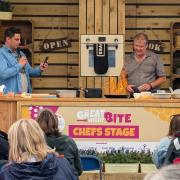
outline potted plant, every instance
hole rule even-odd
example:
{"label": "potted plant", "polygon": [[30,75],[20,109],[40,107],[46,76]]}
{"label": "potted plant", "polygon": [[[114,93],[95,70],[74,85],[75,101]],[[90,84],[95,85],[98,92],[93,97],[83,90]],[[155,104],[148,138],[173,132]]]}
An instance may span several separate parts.
{"label": "potted plant", "polygon": [[12,10],[13,8],[10,1],[8,0],[0,0],[0,20],[7,20],[12,19]]}

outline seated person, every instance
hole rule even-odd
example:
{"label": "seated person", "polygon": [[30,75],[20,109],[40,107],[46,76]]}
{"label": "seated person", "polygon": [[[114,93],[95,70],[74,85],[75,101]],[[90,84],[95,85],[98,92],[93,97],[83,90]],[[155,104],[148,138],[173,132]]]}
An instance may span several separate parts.
{"label": "seated person", "polygon": [[68,161],[64,158],[58,157],[54,150],[49,148],[46,143],[43,132],[36,121],[31,119],[21,119],[13,124],[10,128],[8,134],[8,138],[10,147],[9,152],[9,163],[3,167],[0,173],[0,179],[3,180],[17,179],[18,180],[30,180],[34,179],[39,180],[39,179],[48,180],[52,179],[53,180],[74,180],[75,177],[70,166]]}
{"label": "seated person", "polygon": [[154,173],[148,174],[145,176],[144,180],[179,180],[180,178],[180,164],[173,164],[169,165],[165,167],[161,168],[161,169]]}
{"label": "seated person", "polygon": [[178,163],[176,164],[180,163],[180,131],[177,131],[175,135],[175,137],[171,142],[166,155],[165,160],[165,165],[166,165],[170,164],[175,163],[173,164]]}
{"label": "seated person", "polygon": [[65,155],[64,156],[70,163],[77,178],[78,180],[78,176],[80,176],[82,172],[82,168],[81,165],[79,152],[76,144],[74,140],[71,138],[67,136],[60,133],[58,127],[58,119],[54,112],[48,109],[42,109],[44,110],[40,111],[38,117],[37,116],[37,121],[44,132],[45,132],[47,144],[52,148],[55,148],[57,152],[61,155]]}
{"label": "seated person", "polygon": [[176,132],[179,131],[180,131],[180,114],[176,114],[178,115],[173,115],[171,119],[169,127],[169,131],[166,137],[165,137],[161,139],[159,144],[158,145],[155,149],[153,155],[153,161],[155,164],[157,168],[161,168],[164,164],[165,163],[165,159],[169,146],[171,142],[175,137]]}
{"label": "seated person", "polygon": [[166,81],[166,74],[165,74],[163,62],[161,60],[158,55],[153,52],[148,50],[148,39],[147,35],[143,33],[139,33],[134,37],[133,46],[134,52],[126,57],[125,59],[124,66],[121,73],[122,74],[126,75],[128,83],[127,88],[126,86],[127,91],[131,93],[138,92],[147,91],[156,92],[160,85]]}
{"label": "seated person", "polygon": [[1,169],[8,161],[8,156],[9,146],[7,138],[7,134],[5,132],[1,131],[0,132],[0,171]]}
{"label": "seated person", "polygon": [[8,160],[8,156],[9,146],[7,138],[7,134],[5,132],[1,131],[0,132],[0,160]]}

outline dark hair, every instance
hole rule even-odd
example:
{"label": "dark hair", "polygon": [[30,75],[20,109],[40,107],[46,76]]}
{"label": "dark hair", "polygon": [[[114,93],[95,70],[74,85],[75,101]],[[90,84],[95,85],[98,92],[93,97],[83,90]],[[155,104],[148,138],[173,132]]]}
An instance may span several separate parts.
{"label": "dark hair", "polygon": [[176,114],[176,115],[171,116],[171,121],[170,122],[168,136],[176,137],[175,136],[176,132],[179,131],[180,131],[180,114]]}
{"label": "dark hair", "polygon": [[59,132],[58,125],[58,118],[54,112],[48,109],[44,109],[40,111],[37,117],[37,121],[39,124],[41,128],[44,132],[46,135],[51,136],[59,136],[62,134]]}
{"label": "dark hair", "polygon": [[7,28],[4,33],[4,41],[6,38],[7,37],[11,38],[14,37],[15,34],[21,34],[21,32],[18,28],[14,27],[9,27],[11,28]]}
{"label": "dark hair", "polygon": [[144,33],[141,32],[141,33],[136,34],[134,38],[133,37],[133,41],[140,40],[144,40],[147,46],[149,40],[148,36]]}

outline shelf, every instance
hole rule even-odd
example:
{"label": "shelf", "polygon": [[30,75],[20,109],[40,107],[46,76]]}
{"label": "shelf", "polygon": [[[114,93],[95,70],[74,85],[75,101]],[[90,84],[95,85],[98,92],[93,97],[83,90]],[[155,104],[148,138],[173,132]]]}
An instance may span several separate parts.
{"label": "shelf", "polygon": [[173,52],[178,51],[180,51],[180,47],[173,47],[172,50]]}
{"label": "shelf", "polygon": [[172,22],[171,29],[171,36],[170,40],[171,52],[171,57],[170,61],[171,73],[170,77],[171,87],[174,89],[180,88],[180,74],[175,74],[174,71],[175,73],[178,67],[179,69],[180,65],[180,33],[179,35],[180,31],[180,22],[174,22],[173,24]]}
{"label": "shelf", "polygon": [[180,75],[176,74],[173,74],[174,79],[179,78],[180,78]]}

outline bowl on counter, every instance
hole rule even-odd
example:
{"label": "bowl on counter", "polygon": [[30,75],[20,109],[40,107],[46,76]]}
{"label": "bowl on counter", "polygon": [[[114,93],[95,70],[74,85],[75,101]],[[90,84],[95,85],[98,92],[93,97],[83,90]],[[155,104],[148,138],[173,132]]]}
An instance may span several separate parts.
{"label": "bowl on counter", "polygon": [[133,93],[134,98],[137,99],[149,99],[153,98],[153,97],[151,92],[143,92],[139,93]]}
{"label": "bowl on counter", "polygon": [[180,99],[180,89],[176,89],[174,91],[172,90],[171,89],[172,95],[171,97],[175,99]]}
{"label": "bowl on counter", "polygon": [[172,96],[172,98],[176,99],[180,99],[180,93],[173,93]]}
{"label": "bowl on counter", "polygon": [[68,98],[72,98],[79,97],[79,91],[77,90],[72,90],[69,89],[65,90],[56,90],[55,93],[57,97]]}
{"label": "bowl on counter", "polygon": [[141,97],[141,93],[133,93],[134,98],[136,99],[140,99]]}
{"label": "bowl on counter", "polygon": [[170,99],[172,95],[171,93],[153,93],[152,96],[156,99]]}
{"label": "bowl on counter", "polygon": [[180,89],[176,89],[172,92],[175,94],[180,94]]}

